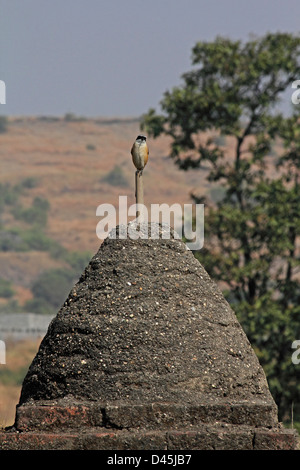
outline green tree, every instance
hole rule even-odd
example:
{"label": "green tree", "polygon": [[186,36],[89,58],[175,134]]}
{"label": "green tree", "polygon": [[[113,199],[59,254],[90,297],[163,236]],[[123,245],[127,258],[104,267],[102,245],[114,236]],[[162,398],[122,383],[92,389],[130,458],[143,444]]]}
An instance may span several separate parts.
{"label": "green tree", "polygon": [[28,208],[23,208],[19,206],[15,207],[13,211],[12,211],[16,219],[19,219],[36,226],[37,227],[45,227],[47,224],[48,212],[50,208],[50,205],[47,199],[39,197],[35,197],[33,201],[32,206]]}
{"label": "green tree", "polygon": [[[287,118],[275,109],[282,94],[292,82],[300,77],[300,38],[289,34],[278,33],[266,35],[244,43],[219,37],[213,42],[198,42],[192,50],[193,69],[183,75],[183,84],[165,93],[161,103],[161,114],[152,109],[143,117],[141,128],[155,138],[164,133],[171,137],[170,156],[182,170],[210,168],[206,178],[224,188],[223,197],[214,202],[192,195],[194,202],[206,202],[205,232],[206,236],[204,249],[195,254],[213,278],[228,284],[225,293],[247,334],[266,372],[271,391],[277,403],[281,420],[290,413],[291,402],[298,403],[300,419],[300,370],[291,361],[291,343],[300,338],[299,303],[300,297],[300,285],[295,275],[299,264],[299,251],[297,243],[300,232],[299,213],[300,208],[299,165],[300,160],[299,123],[297,113]],[[230,155],[217,145],[218,141],[212,137],[217,132],[223,136],[229,136],[234,145]],[[281,143],[282,151],[278,158],[273,150],[275,141]]]}
{"label": "green tree", "polygon": [[6,116],[0,116],[0,133],[5,133],[7,130],[8,120]]}
{"label": "green tree", "polygon": [[15,293],[12,287],[11,286],[11,282],[5,279],[0,278],[0,297],[7,298],[11,298],[14,294]]}
{"label": "green tree", "polygon": [[105,182],[113,186],[127,187],[128,186],[128,182],[125,175],[123,170],[120,166],[116,165],[108,174],[103,177],[101,181]]}
{"label": "green tree", "polygon": [[73,251],[71,252],[67,252],[64,258],[68,263],[72,269],[74,273],[74,276],[79,276],[83,272],[85,268],[89,263],[92,257],[91,253],[87,251],[81,252]]}
{"label": "green tree", "polygon": [[72,286],[75,281],[72,271],[65,269],[51,269],[44,272],[34,282],[31,289],[34,296],[34,298],[26,303],[26,309],[29,310],[41,313],[56,313],[57,309],[62,305],[72,287]]}

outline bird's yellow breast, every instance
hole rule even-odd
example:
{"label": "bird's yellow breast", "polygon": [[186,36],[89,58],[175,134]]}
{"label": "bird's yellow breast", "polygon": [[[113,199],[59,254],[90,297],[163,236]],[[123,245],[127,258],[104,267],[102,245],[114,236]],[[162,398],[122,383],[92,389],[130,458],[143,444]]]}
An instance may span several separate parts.
{"label": "bird's yellow breast", "polygon": [[148,149],[146,142],[142,142],[141,144],[135,142],[132,147],[131,151],[133,163],[138,170],[142,170],[145,166],[147,164],[149,152]]}

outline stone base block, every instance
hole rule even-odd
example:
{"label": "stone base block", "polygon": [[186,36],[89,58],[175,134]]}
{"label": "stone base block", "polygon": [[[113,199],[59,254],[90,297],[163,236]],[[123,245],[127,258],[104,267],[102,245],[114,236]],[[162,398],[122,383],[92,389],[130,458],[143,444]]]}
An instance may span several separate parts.
{"label": "stone base block", "polygon": [[253,401],[245,400],[238,402],[223,401],[205,402],[194,405],[185,405],[159,402],[146,404],[110,403],[101,404],[96,402],[77,402],[67,403],[62,400],[55,402],[44,401],[17,406],[16,411],[15,428],[19,431],[36,431],[51,432],[68,428],[77,429],[98,427],[102,428],[123,429],[132,430],[137,428],[146,430],[177,429],[193,427],[195,428],[204,423],[209,424],[219,422],[236,425],[243,425],[272,428],[278,426],[277,410],[273,403],[257,400]]}
{"label": "stone base block", "polygon": [[284,429],[277,421],[276,409],[272,402],[259,400],[234,402],[224,401],[204,402],[197,405],[183,405],[171,403],[130,404],[124,403],[72,402],[64,399],[56,401],[43,401],[17,406],[14,426],[0,433],[0,450],[10,449],[15,450],[131,450],[264,450],[294,450],[298,448],[298,435],[296,431]]}
{"label": "stone base block", "polygon": [[169,450],[252,450],[298,450],[298,436],[296,432],[279,427],[276,429],[258,428],[242,425],[234,425],[218,423],[213,425],[205,424],[195,429],[148,431],[136,429],[131,431],[125,430],[109,430],[104,428],[79,430],[77,432],[73,429],[65,432],[18,432],[14,430],[0,432],[0,450]]}

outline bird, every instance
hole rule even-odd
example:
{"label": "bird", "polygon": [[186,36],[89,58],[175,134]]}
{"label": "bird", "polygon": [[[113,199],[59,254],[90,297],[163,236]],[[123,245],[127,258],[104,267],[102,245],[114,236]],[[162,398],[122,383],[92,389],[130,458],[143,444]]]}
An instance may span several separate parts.
{"label": "bird", "polygon": [[133,163],[137,169],[137,173],[141,175],[146,165],[148,160],[149,152],[148,146],[146,142],[146,136],[139,134],[136,139],[132,146],[131,151],[132,159]]}

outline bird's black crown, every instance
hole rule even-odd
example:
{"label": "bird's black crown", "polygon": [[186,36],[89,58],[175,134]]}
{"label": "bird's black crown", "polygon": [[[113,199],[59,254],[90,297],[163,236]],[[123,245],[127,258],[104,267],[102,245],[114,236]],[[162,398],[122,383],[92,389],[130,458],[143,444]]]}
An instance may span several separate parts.
{"label": "bird's black crown", "polygon": [[137,140],[141,140],[146,141],[146,136],[142,135],[138,135],[137,138]]}

